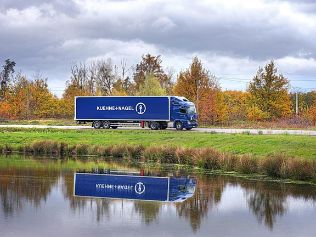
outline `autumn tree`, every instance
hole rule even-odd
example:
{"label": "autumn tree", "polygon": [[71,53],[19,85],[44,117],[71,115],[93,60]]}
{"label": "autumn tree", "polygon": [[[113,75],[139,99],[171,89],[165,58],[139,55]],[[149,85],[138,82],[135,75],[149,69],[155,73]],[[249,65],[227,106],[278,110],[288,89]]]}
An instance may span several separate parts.
{"label": "autumn tree", "polygon": [[314,103],[308,111],[308,117],[314,126],[316,125],[316,100]]}
{"label": "autumn tree", "polygon": [[288,117],[291,112],[290,108],[291,104],[288,92],[289,84],[288,80],[281,74],[277,74],[277,69],[275,65],[274,61],[272,61],[266,65],[264,69],[260,68],[257,73],[248,87],[248,91],[250,94],[250,106],[254,111],[256,110],[258,114],[262,114],[268,118],[272,119],[277,118]]}
{"label": "autumn tree", "polygon": [[215,76],[211,75],[203,66],[201,61],[196,57],[194,57],[192,62],[190,66],[187,70],[180,72],[176,83],[173,91],[175,95],[181,95],[198,104],[199,101],[204,91],[211,88],[216,89],[218,88],[217,82]]}
{"label": "autumn tree", "polygon": [[174,94],[177,95],[183,96],[190,100],[194,102],[198,105],[202,97],[203,99],[203,94],[210,89],[218,89],[217,82],[215,76],[211,75],[203,66],[201,61],[196,57],[194,57],[192,62],[190,66],[187,70],[180,72],[176,83],[173,90]]}
{"label": "autumn tree", "polygon": [[173,91],[175,95],[183,96],[191,101],[195,102],[198,110],[200,121],[213,124],[219,122],[223,122],[227,117],[226,113],[227,113],[223,99],[222,95],[215,76],[209,73],[203,66],[201,61],[195,56],[190,66],[187,70],[180,72],[176,83],[174,87]]}
{"label": "autumn tree", "polygon": [[238,120],[245,120],[247,117],[247,112],[246,114],[247,109],[247,105],[248,93],[246,92],[229,90],[231,91],[223,91],[224,101],[224,102],[227,107],[228,112],[229,111],[228,115],[228,119],[229,121]]}
{"label": "autumn tree", "polygon": [[147,75],[154,75],[158,80],[162,88],[171,91],[172,84],[171,79],[164,71],[161,64],[162,64],[162,60],[160,55],[156,56],[153,56],[149,54],[142,56],[141,62],[136,65],[135,73],[134,74],[134,78],[136,90],[140,90],[139,89],[144,83]]}
{"label": "autumn tree", "polygon": [[143,96],[162,96],[166,95],[166,90],[163,88],[161,86],[157,78],[153,75],[147,75],[146,79],[143,85],[140,87],[138,95]]}
{"label": "autumn tree", "polygon": [[[12,119],[24,119],[45,118],[49,118],[56,117],[58,113],[58,99],[48,90],[47,80],[40,75],[35,75],[35,78],[32,80],[28,80],[27,77],[19,73],[15,77],[12,84],[6,94],[5,102],[7,111],[6,117]],[[0,106],[0,110],[3,110],[2,106]]]}

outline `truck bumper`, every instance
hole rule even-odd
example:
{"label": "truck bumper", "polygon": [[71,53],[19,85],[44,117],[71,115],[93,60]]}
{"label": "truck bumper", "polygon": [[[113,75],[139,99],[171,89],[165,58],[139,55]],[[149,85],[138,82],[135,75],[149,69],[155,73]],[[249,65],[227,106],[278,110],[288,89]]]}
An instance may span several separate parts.
{"label": "truck bumper", "polygon": [[193,122],[187,121],[184,125],[185,128],[194,128],[198,127],[198,123],[197,122]]}

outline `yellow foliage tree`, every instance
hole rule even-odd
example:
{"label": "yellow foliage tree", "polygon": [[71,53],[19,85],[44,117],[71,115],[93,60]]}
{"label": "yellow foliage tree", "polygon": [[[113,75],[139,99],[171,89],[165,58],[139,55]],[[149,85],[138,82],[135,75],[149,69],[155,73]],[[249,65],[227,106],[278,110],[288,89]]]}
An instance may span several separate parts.
{"label": "yellow foliage tree", "polygon": [[284,118],[290,116],[291,112],[291,104],[290,97],[288,91],[289,81],[281,74],[277,75],[277,69],[274,62],[272,61],[266,65],[264,69],[259,68],[256,75],[250,83],[248,89],[251,97],[250,100],[252,102],[251,107],[256,108],[257,112],[260,110],[269,118],[273,119],[276,118]]}

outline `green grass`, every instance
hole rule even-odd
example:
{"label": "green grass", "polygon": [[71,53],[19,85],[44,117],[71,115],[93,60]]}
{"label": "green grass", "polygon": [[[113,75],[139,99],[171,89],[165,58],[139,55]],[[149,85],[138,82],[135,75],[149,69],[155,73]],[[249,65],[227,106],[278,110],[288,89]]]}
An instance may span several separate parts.
{"label": "green grass", "polygon": [[258,135],[236,134],[215,134],[183,131],[181,132],[170,131],[126,130],[58,130],[50,129],[46,130],[36,129],[0,129],[0,145],[8,144],[14,147],[29,144],[35,141],[46,140],[53,140],[70,144],[76,144],[80,143],[106,146],[110,145],[125,144],[151,146],[162,146],[167,145],[190,148],[196,148],[211,147],[223,152],[227,152],[235,154],[249,154],[258,157],[262,157],[271,154],[284,154],[282,155],[311,159],[316,159],[316,137],[309,136],[287,135]]}

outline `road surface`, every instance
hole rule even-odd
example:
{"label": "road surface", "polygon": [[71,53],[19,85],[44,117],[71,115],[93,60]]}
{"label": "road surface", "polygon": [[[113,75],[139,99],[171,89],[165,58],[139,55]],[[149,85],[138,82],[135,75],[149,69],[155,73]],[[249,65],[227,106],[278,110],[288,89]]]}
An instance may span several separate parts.
{"label": "road surface", "polygon": [[[316,130],[284,130],[278,129],[280,130],[272,129],[243,129],[223,128],[195,128],[188,132],[194,132],[215,133],[236,134],[240,134],[244,133],[249,134],[269,134],[274,135],[278,134],[301,135],[316,136]],[[42,125],[0,125],[0,128],[24,128],[47,129],[81,129],[94,129],[90,126],[62,126]],[[117,129],[122,129],[126,130],[128,129],[132,130],[139,129],[143,129],[143,128],[137,127],[121,127]],[[173,131],[177,130],[171,128],[167,130]],[[144,129],[148,130],[148,128],[145,128]]]}

